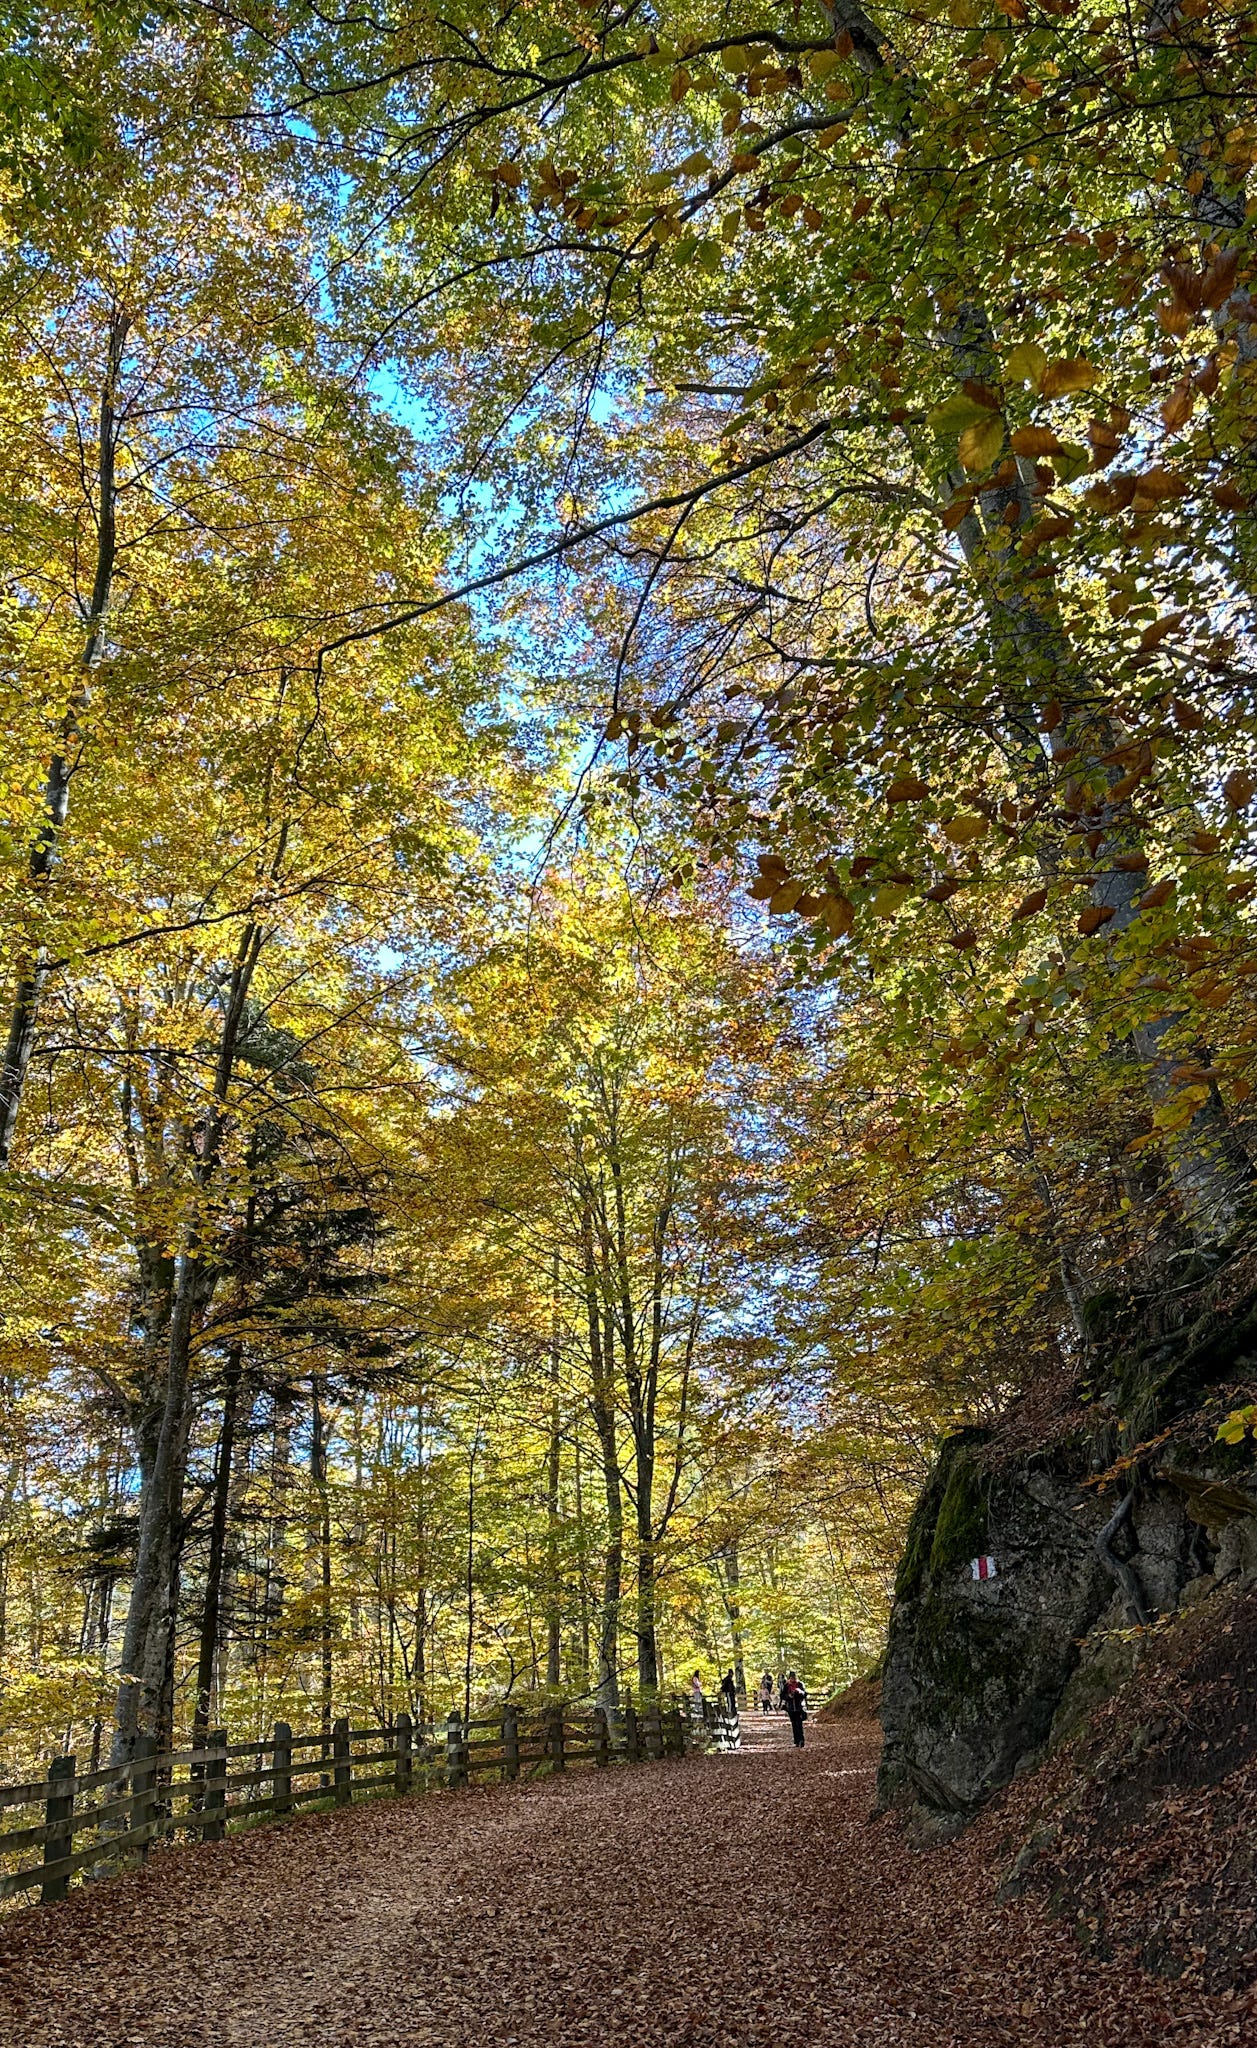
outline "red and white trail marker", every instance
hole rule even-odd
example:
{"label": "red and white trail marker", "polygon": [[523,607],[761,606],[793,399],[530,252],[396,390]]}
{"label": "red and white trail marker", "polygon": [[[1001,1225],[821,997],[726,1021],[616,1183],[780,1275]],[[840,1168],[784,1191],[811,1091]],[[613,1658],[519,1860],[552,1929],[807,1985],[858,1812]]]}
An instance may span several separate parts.
{"label": "red and white trail marker", "polygon": [[970,1567],[972,1579],[976,1581],[985,1581],[997,1577],[996,1561],[993,1556],[985,1555],[972,1559]]}

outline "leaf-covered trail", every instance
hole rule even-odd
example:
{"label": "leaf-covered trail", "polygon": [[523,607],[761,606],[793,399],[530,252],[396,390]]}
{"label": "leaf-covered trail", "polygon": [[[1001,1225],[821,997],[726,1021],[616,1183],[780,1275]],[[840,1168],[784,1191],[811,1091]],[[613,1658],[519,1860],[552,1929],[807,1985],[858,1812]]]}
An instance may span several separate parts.
{"label": "leaf-covered trail", "polygon": [[992,1905],[990,1824],[928,1856],[910,1851],[893,1820],[870,1821],[876,1731],[860,1725],[812,1733],[808,1749],[682,1761],[319,1815],[216,1845],[156,1856],[146,1871],[99,1884],[62,1907],[24,1911],[0,1931],[0,2043],[38,2048],[420,2048],[472,2039],[479,2048],[714,2047],[790,2034],[837,2048],[1058,2048],[1058,2044],[1224,2043],[1244,2037],[1241,2009],[1145,1976],[1129,1964],[1087,1961],[1069,1932],[1028,1904]]}

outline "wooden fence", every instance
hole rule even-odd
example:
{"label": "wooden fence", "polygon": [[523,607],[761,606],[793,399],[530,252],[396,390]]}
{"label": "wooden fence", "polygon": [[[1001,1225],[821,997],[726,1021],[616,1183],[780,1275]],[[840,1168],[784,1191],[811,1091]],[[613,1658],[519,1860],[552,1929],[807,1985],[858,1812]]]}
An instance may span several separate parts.
{"label": "wooden fence", "polygon": [[[642,1763],[699,1748],[736,1746],[726,1720],[709,1709],[700,1720],[678,1706],[654,1702],[638,1710],[630,1704],[617,1713],[556,1703],[522,1708],[508,1702],[498,1715],[463,1722],[457,1711],[435,1727],[420,1727],[401,1712],[391,1727],[354,1728],[342,1717],[328,1735],[294,1735],[287,1723],[277,1722],[270,1740],[230,1743],[225,1730],[212,1731],[203,1747],[157,1754],[150,1739],[141,1739],[130,1763],[78,1774],[73,1754],[52,1760],[45,1780],[0,1787],[0,1902],[37,1888],[42,1902],[64,1899],[72,1877],[99,1877],[144,1857],[161,1840],[221,1840],[229,1828],[289,1815],[304,1804],[323,1801],[343,1807],[356,1796],[408,1793],[495,1779],[506,1781],[587,1766]],[[16,1828],[6,1826],[8,1813],[25,1808],[43,1812],[41,1820]]]}

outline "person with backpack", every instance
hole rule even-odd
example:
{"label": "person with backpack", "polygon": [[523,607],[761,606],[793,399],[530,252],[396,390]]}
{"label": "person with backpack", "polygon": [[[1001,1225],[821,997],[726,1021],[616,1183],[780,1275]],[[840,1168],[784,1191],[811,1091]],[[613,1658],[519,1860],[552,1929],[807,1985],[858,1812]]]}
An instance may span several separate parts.
{"label": "person with backpack", "polygon": [[760,1710],[762,1714],[767,1714],[772,1711],[774,1684],[773,1677],[770,1671],[765,1670],[762,1675],[759,1688]]}
{"label": "person with backpack", "polygon": [[807,1712],[807,1694],[805,1686],[794,1671],[788,1671],[782,1687],[781,1702],[791,1722],[794,1746],[800,1748],[804,1747],[803,1723]]}

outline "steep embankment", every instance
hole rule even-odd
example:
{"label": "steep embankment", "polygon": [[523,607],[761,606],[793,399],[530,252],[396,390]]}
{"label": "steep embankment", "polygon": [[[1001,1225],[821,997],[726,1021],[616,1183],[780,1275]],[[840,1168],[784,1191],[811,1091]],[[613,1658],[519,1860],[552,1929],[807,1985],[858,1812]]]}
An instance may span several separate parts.
{"label": "steep embankment", "polygon": [[1101,1954],[1129,1947],[1147,1966],[1224,1993],[1257,1977],[1251,1836],[1257,1810],[1257,1472],[1251,1438],[1220,1444],[1218,1423],[1257,1396],[1257,1298],[1251,1252],[1184,1293],[1192,1313],[1145,1312],[1117,1325],[1087,1382],[1040,1385],[991,1432],[963,1431],[946,1442],[914,1515],[898,1581],[882,1687],[881,1804],[907,1809],[909,1835],[922,1842],[949,1837],[1015,1778],[997,1803],[1007,1859],[1001,1894],[1027,1893],[1051,1902]]}

